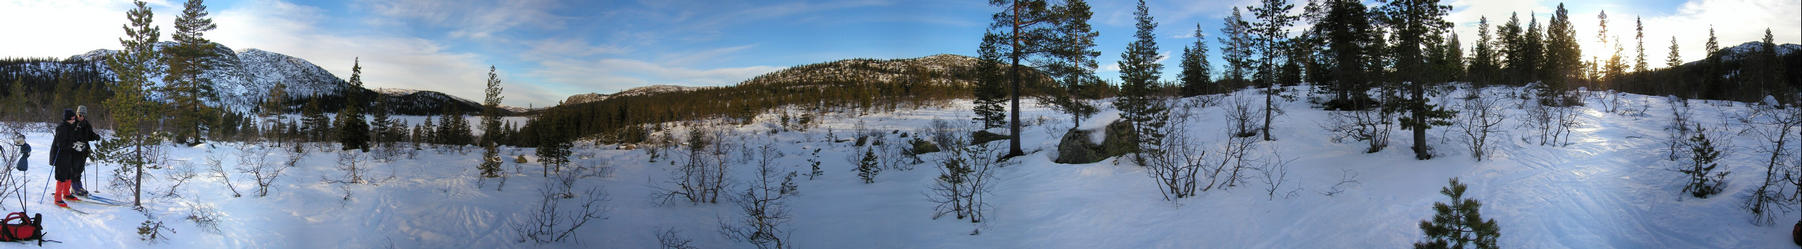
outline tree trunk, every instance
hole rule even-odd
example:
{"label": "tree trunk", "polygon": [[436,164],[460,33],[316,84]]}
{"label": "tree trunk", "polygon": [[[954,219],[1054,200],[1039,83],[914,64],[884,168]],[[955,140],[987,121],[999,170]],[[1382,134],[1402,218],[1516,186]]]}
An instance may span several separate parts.
{"label": "tree trunk", "polygon": [[1020,130],[1020,108],[1021,82],[1020,74],[1019,70],[1021,57],[1019,31],[1020,33],[1021,25],[1019,18],[1020,7],[1017,0],[1011,5],[1013,13],[1012,38],[1010,44],[1013,48],[1010,52],[1012,61],[1010,69],[1010,77],[1012,82],[1013,94],[1011,101],[1010,150],[1003,158],[1010,158],[1016,156],[1024,155],[1021,145]]}
{"label": "tree trunk", "polygon": [[1431,125],[1427,118],[1426,110],[1427,101],[1424,95],[1424,85],[1419,82],[1414,82],[1411,91],[1411,96],[1415,101],[1412,108],[1412,115],[1416,125],[1413,129],[1414,151],[1418,160],[1426,160],[1431,158],[1426,145],[1426,131]]}

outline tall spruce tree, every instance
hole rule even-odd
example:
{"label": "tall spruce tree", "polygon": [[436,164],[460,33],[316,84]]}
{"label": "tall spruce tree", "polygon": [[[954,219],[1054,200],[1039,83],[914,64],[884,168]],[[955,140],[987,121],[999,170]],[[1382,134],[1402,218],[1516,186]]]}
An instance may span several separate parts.
{"label": "tall spruce tree", "polygon": [[337,115],[338,140],[345,151],[355,149],[365,152],[369,151],[369,137],[370,129],[360,109],[367,104],[360,91],[364,89],[360,75],[361,71],[360,58],[354,59],[352,73],[349,82],[349,86],[345,87],[342,94],[347,100],[344,106]]}
{"label": "tall spruce tree", "polygon": [[1181,60],[1181,86],[1182,96],[1186,97],[1200,95],[1208,92],[1212,84],[1211,79],[1210,66],[1206,56],[1208,50],[1204,34],[1199,23],[1197,24],[1193,36],[1196,40],[1194,44],[1185,48]]}
{"label": "tall spruce tree", "polygon": [[213,62],[219,54],[215,51],[216,45],[203,37],[204,32],[217,28],[210,18],[202,0],[187,0],[182,14],[175,19],[175,31],[170,35],[177,44],[162,50],[164,62],[168,71],[163,78],[164,85],[156,90],[168,99],[175,110],[171,114],[177,142],[188,144],[198,144],[202,142],[200,138],[208,127],[217,121],[218,113],[207,106],[207,102],[216,101],[217,97],[212,82],[201,75],[213,67]]}
{"label": "tall spruce tree", "polygon": [[1435,80],[1436,68],[1427,54],[1428,50],[1438,49],[1435,45],[1441,34],[1450,29],[1450,23],[1444,20],[1451,8],[1434,0],[1399,0],[1390,2],[1381,9],[1385,23],[1392,29],[1395,42],[1392,47],[1397,81],[1405,87],[1406,95],[1396,106],[1411,113],[1399,120],[1402,128],[1413,131],[1414,139],[1412,148],[1419,160],[1431,159],[1432,155],[1426,143],[1426,130],[1433,126],[1450,125],[1448,120],[1454,112],[1430,103],[1428,96],[1429,87],[1440,84]]}
{"label": "tall spruce tree", "polygon": [[485,86],[485,95],[482,120],[483,132],[480,143],[484,150],[482,161],[479,167],[482,176],[491,178],[500,176],[501,159],[498,153],[498,141],[503,131],[500,116],[500,103],[504,98],[500,95],[502,91],[501,81],[498,77],[495,66],[491,66]]}
{"label": "tall spruce tree", "polygon": [[135,8],[125,14],[130,23],[122,27],[127,35],[119,40],[122,50],[107,57],[106,62],[116,78],[108,87],[114,94],[105,103],[113,121],[114,138],[106,143],[119,150],[100,154],[107,155],[122,166],[134,171],[133,182],[133,206],[142,207],[143,166],[155,163],[155,158],[145,153],[149,148],[160,144],[151,130],[145,129],[148,122],[156,120],[159,107],[148,99],[151,84],[149,77],[155,73],[151,64],[158,60],[159,55],[155,48],[159,35],[159,28],[153,25],[153,12],[144,1],[134,1]]}
{"label": "tall spruce tree", "polygon": [[1286,30],[1297,17],[1287,14],[1294,6],[1285,0],[1262,0],[1260,6],[1249,8],[1257,20],[1250,28],[1256,50],[1259,54],[1257,66],[1256,80],[1264,90],[1265,99],[1263,124],[1260,129],[1264,140],[1269,141],[1274,140],[1270,133],[1271,123],[1274,117],[1275,107],[1274,98],[1281,91],[1277,84],[1278,74],[1277,61],[1287,49],[1288,38]]}
{"label": "tall spruce tree", "polygon": [[1132,127],[1133,137],[1137,145],[1135,160],[1144,166],[1144,151],[1157,148],[1164,135],[1159,132],[1167,119],[1161,97],[1156,93],[1160,87],[1159,78],[1161,74],[1162,65],[1157,63],[1158,55],[1155,32],[1157,24],[1149,14],[1149,10],[1144,1],[1140,0],[1134,14],[1136,22],[1135,40],[1128,44],[1118,63],[1120,69],[1121,91],[1114,104],[1121,112],[1120,117]]}
{"label": "tall spruce tree", "polygon": [[1510,84],[1519,84],[1531,81],[1528,76],[1530,71],[1536,70],[1531,67],[1530,56],[1527,56],[1527,45],[1523,26],[1519,21],[1517,13],[1512,13],[1508,21],[1497,28],[1498,37],[1496,46],[1500,48],[1502,56],[1502,63],[1499,81]]}

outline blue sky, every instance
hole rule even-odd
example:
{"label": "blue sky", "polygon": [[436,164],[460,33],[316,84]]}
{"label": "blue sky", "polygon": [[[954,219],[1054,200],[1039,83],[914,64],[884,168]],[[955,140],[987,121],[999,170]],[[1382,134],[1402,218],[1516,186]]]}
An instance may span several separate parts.
{"label": "blue sky", "polygon": [[[495,66],[505,82],[507,105],[551,106],[568,95],[592,92],[606,93],[653,84],[700,86],[728,85],[784,67],[849,58],[909,58],[945,53],[971,55],[995,7],[973,0],[610,1],[503,0],[499,1],[361,0],[297,1],[269,0],[207,1],[218,28],[206,37],[236,49],[257,48],[301,57],[346,77],[353,59],[361,57],[368,86],[435,90],[477,100],[489,65]],[[1794,43],[1802,36],[1802,5],[1793,0],[1688,0],[1610,1],[1570,1],[1571,12],[1588,55],[1612,51],[1595,39],[1596,12],[1608,9],[1612,34],[1632,40],[1632,16],[1646,18],[1648,61],[1662,62],[1671,37],[1677,35],[1686,59],[1699,59],[1708,24],[1713,23],[1726,46],[1759,39],[1765,26],[1773,27],[1779,42]],[[0,40],[0,56],[66,56],[100,48],[116,48],[128,2],[116,0],[0,1],[0,33],[57,39]],[[1187,36],[1199,22],[1208,38],[1217,67],[1219,53],[1213,36],[1232,6],[1251,6],[1256,1],[1156,1],[1150,1],[1162,52],[1173,56],[1195,40]],[[1113,65],[1132,35],[1132,1],[1095,1],[1093,25],[1098,29],[1102,78],[1117,78]],[[1477,16],[1489,16],[1499,26],[1509,12],[1536,12],[1543,23],[1558,2],[1526,0],[1455,0],[1446,2],[1456,8],[1451,16],[1467,46],[1473,43]],[[182,1],[152,1],[158,23],[167,31]],[[1175,60],[1166,60],[1166,78],[1176,76]]]}

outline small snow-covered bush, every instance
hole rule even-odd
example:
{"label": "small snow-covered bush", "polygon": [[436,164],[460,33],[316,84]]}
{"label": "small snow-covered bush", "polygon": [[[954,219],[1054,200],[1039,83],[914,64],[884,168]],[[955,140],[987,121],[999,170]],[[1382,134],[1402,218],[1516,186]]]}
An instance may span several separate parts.
{"label": "small snow-covered bush", "polygon": [[[564,241],[591,221],[607,219],[606,212],[610,209],[606,204],[611,198],[599,187],[590,188],[578,195],[573,195],[572,185],[559,184],[557,180],[547,180],[538,190],[538,202],[535,208],[527,211],[525,218],[516,220],[509,225],[518,235],[518,242],[531,242],[539,245]],[[572,173],[560,173],[559,177],[575,177],[567,175]]]}

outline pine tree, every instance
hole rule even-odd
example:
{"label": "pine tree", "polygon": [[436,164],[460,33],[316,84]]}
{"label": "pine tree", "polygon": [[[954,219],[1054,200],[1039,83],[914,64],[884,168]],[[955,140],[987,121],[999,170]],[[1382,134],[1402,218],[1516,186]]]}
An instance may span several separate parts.
{"label": "pine tree", "polygon": [[491,66],[485,86],[485,97],[482,120],[483,132],[481,144],[484,148],[483,161],[479,166],[482,176],[491,178],[500,176],[500,170],[501,159],[498,153],[497,145],[499,137],[502,133],[499,103],[504,99],[500,95],[502,90],[498,76],[495,71],[495,67]]}
{"label": "pine tree", "polygon": [[1473,53],[1469,63],[1469,69],[1467,80],[1480,85],[1490,84],[1494,84],[1494,73],[1499,69],[1492,37],[1486,17],[1482,17],[1479,21],[1478,30],[1478,38],[1477,42],[1473,47]]}
{"label": "pine tree", "polygon": [[[1021,89],[1025,75],[1021,73],[1023,59],[1030,59],[1045,55],[1053,50],[1046,47],[1056,45],[1048,39],[1057,22],[1058,15],[1049,10],[1046,0],[989,0],[991,6],[1003,7],[1003,11],[992,15],[992,22],[983,40],[1005,41],[1008,45],[996,47],[1011,58],[1008,77],[1012,86],[1010,131],[1009,138],[1010,149],[1006,157],[1024,155],[1020,142],[1020,133],[1021,129],[1019,100],[1022,94]],[[993,35],[997,38],[987,38]]]}
{"label": "pine tree", "polygon": [[866,184],[874,183],[875,178],[881,170],[878,164],[878,159],[873,147],[869,148],[866,148],[866,153],[861,158],[857,167],[858,175]]}
{"label": "pine tree", "polygon": [[323,110],[319,102],[318,98],[312,98],[302,107],[302,124],[305,135],[306,141],[321,141],[325,139],[326,131],[333,129],[331,125],[331,119],[323,113]]}
{"label": "pine tree", "polygon": [[1636,17],[1635,21],[1636,27],[1635,32],[1636,44],[1636,53],[1634,71],[1637,73],[1646,71],[1648,67],[1648,63],[1645,55],[1644,30],[1643,22],[1640,17]]}
{"label": "pine tree", "polygon": [[381,147],[386,148],[391,148],[398,139],[395,134],[399,131],[396,127],[396,120],[390,115],[393,111],[393,107],[389,97],[387,95],[378,93],[376,96],[370,96],[375,99],[373,105],[368,112],[371,117],[369,121],[371,137],[371,141]]}
{"label": "pine tree", "polygon": [[114,138],[105,144],[114,146],[102,146],[122,149],[113,153],[98,153],[102,155],[115,155],[114,161],[135,171],[133,178],[133,206],[142,207],[141,199],[144,166],[154,164],[154,157],[145,154],[148,147],[156,146],[160,143],[150,130],[143,129],[145,124],[155,120],[158,107],[147,98],[150,85],[149,75],[155,74],[151,64],[159,59],[155,48],[159,35],[159,28],[153,25],[153,12],[144,1],[134,1],[135,8],[127,12],[128,25],[123,26],[126,36],[119,41],[123,49],[107,58],[106,62],[116,78],[109,87],[114,94],[105,103],[114,124]]}
{"label": "pine tree", "polygon": [[1723,170],[1719,172],[1715,171],[1718,166],[1717,161],[1722,152],[1716,149],[1713,144],[1715,140],[1708,137],[1705,128],[1696,124],[1694,135],[1690,137],[1691,155],[1691,166],[1678,170],[1688,176],[1689,180],[1682,191],[1688,193],[1697,198],[1706,198],[1721,191],[1723,180],[1729,172]]}
{"label": "pine tree", "polygon": [[1428,87],[1435,85],[1434,68],[1426,51],[1432,49],[1439,49],[1434,46],[1439,35],[1450,28],[1450,23],[1444,20],[1444,16],[1451,10],[1450,6],[1441,4],[1436,0],[1414,0],[1410,1],[1392,1],[1381,9],[1384,19],[1394,31],[1395,42],[1393,52],[1398,81],[1405,86],[1407,95],[1396,106],[1412,114],[1399,120],[1402,128],[1414,131],[1413,148],[1417,159],[1426,160],[1432,157],[1426,142],[1426,130],[1434,126],[1450,125],[1448,120],[1455,112],[1446,109],[1430,103],[1428,96]]}
{"label": "pine tree", "polygon": [[1285,0],[1263,0],[1262,5],[1248,9],[1257,18],[1257,22],[1252,25],[1250,30],[1255,42],[1256,49],[1259,53],[1257,80],[1264,90],[1265,99],[1263,124],[1261,131],[1264,141],[1270,141],[1274,140],[1269,131],[1276,109],[1274,98],[1280,91],[1276,82],[1278,78],[1276,60],[1286,48],[1288,41],[1286,28],[1297,18],[1286,13],[1294,7]]}
{"label": "pine tree", "polygon": [[[264,128],[272,128],[283,121],[282,114],[288,114],[288,86],[283,83],[277,83],[272,87],[268,87],[268,94],[263,95],[263,105],[258,107],[262,109],[257,115],[264,115],[261,118],[261,125]],[[280,145],[279,141],[285,141],[285,139],[276,139]],[[281,137],[281,135],[272,135],[272,137]],[[272,134],[279,134],[279,132],[272,132]]]}
{"label": "pine tree", "polygon": [[218,114],[205,104],[210,101],[216,101],[217,97],[211,81],[200,75],[213,67],[212,62],[218,55],[215,51],[216,45],[203,37],[204,32],[217,28],[211,19],[202,0],[187,0],[182,15],[175,20],[175,31],[171,35],[177,45],[162,50],[168,71],[163,80],[164,85],[156,90],[167,97],[175,109],[172,113],[177,142],[189,144],[199,144],[204,130],[216,121]]}
{"label": "pine tree", "polygon": [[1424,220],[1420,222],[1419,226],[1427,237],[1424,241],[1415,243],[1413,248],[1420,249],[1461,248],[1498,249],[1497,242],[1500,235],[1499,227],[1493,219],[1483,219],[1480,213],[1481,203],[1476,200],[1463,197],[1468,186],[1459,182],[1457,178],[1452,178],[1448,187],[1444,187],[1440,192],[1451,199],[1450,204],[1443,202],[1435,203],[1433,208],[1436,213],[1430,220]]}
{"label": "pine tree", "polygon": [[1714,28],[1710,25],[1708,33],[1708,39],[1706,43],[1704,48],[1706,53],[1706,57],[1710,59],[1714,59],[1719,51],[1718,42],[1717,38],[1714,31]]}
{"label": "pine tree", "polygon": [[1359,110],[1371,107],[1376,103],[1366,92],[1372,87],[1373,74],[1370,66],[1379,56],[1370,52],[1378,35],[1371,24],[1369,18],[1370,12],[1363,3],[1353,0],[1333,0],[1326,2],[1327,14],[1314,25],[1315,32],[1321,32],[1326,44],[1325,73],[1331,75],[1326,82],[1321,82],[1334,99],[1326,104],[1327,110]]}
{"label": "pine tree", "polygon": [[1667,55],[1667,60],[1666,62],[1667,68],[1675,68],[1681,65],[1683,62],[1679,53],[1679,44],[1677,41],[1676,36],[1672,36],[1671,42],[1669,48],[1669,52]]}
{"label": "pine tree", "polygon": [[1147,149],[1157,148],[1163,136],[1158,128],[1163,126],[1166,115],[1159,96],[1155,93],[1159,87],[1159,78],[1162,65],[1157,63],[1158,54],[1154,31],[1157,25],[1149,14],[1149,9],[1142,0],[1134,13],[1136,24],[1135,41],[1128,44],[1118,63],[1120,69],[1121,91],[1114,104],[1120,112],[1120,118],[1130,124],[1138,148],[1132,151],[1139,152],[1135,158],[1140,164],[1144,164],[1143,152]]}
{"label": "pine tree", "polygon": [[1088,88],[1101,84],[1094,72],[1098,66],[1095,58],[1100,54],[1095,49],[1095,39],[1099,34],[1087,23],[1092,14],[1088,5],[1083,0],[1069,0],[1063,5],[1054,7],[1054,11],[1059,16],[1053,33],[1054,39],[1053,51],[1048,55],[1051,59],[1041,63],[1036,63],[1039,68],[1058,83],[1058,89],[1051,94],[1050,101],[1059,112],[1070,114],[1073,119],[1073,127],[1098,111],[1088,100],[1100,96],[1090,96]]}
{"label": "pine tree", "polygon": [[1181,61],[1181,72],[1182,96],[1186,97],[1200,95],[1209,91],[1210,84],[1212,86],[1210,68],[1207,58],[1207,53],[1208,49],[1204,35],[1199,24],[1197,24],[1193,36],[1196,40],[1192,46],[1185,47]]}
{"label": "pine tree", "polygon": [[1545,84],[1547,80],[1546,64],[1548,59],[1546,39],[1545,35],[1537,21],[1536,14],[1531,14],[1526,31],[1523,37],[1523,48],[1524,50],[1522,54],[1524,63],[1522,70],[1523,83],[1532,82],[1539,82],[1540,89],[1540,93],[1550,93],[1553,88],[1547,88]]}
{"label": "pine tree", "polygon": [[1581,54],[1568,13],[1561,3],[1557,8],[1546,30],[1545,57],[1546,61],[1544,67],[1546,87],[1541,93],[1542,100],[1551,100],[1547,103],[1559,106],[1579,105],[1566,93],[1574,82],[1581,77]]}
{"label": "pine tree", "polygon": [[1001,72],[1002,56],[996,46],[1001,43],[999,36],[985,36],[983,41],[978,50],[981,63],[977,67],[977,85],[973,91],[975,108],[976,120],[983,124],[983,129],[1001,128],[1008,126],[1007,110],[1004,106],[1008,96],[1005,88],[1006,74]]}
{"label": "pine tree", "polygon": [[1249,23],[1241,15],[1238,7],[1234,7],[1232,14],[1224,19],[1221,31],[1224,37],[1218,38],[1222,46],[1222,55],[1228,66],[1224,76],[1226,80],[1230,81],[1234,84],[1243,84],[1247,71],[1252,69],[1251,55],[1254,48],[1250,33]]}
{"label": "pine tree", "polygon": [[1518,14],[1514,13],[1510,17],[1508,22],[1497,28],[1497,32],[1500,37],[1497,41],[1497,45],[1504,56],[1502,68],[1502,82],[1512,84],[1525,83],[1531,81],[1530,72],[1534,71],[1532,58],[1537,56],[1528,56],[1527,44],[1524,30],[1519,21]]}
{"label": "pine tree", "polygon": [[343,150],[350,150],[354,149],[369,152],[369,137],[370,129],[360,109],[366,102],[358,91],[363,89],[363,84],[360,75],[361,70],[360,59],[354,59],[353,68],[348,87],[346,87],[343,94],[347,99],[346,106],[337,114],[338,138]]}

